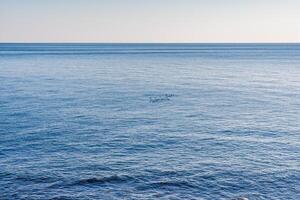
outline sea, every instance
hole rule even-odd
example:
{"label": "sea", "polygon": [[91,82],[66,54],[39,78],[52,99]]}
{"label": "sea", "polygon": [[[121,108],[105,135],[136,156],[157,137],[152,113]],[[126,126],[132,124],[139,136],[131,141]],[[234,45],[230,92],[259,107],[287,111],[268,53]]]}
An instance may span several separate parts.
{"label": "sea", "polygon": [[9,200],[143,200],[300,200],[300,44],[126,44],[40,43],[0,43],[0,200]]}

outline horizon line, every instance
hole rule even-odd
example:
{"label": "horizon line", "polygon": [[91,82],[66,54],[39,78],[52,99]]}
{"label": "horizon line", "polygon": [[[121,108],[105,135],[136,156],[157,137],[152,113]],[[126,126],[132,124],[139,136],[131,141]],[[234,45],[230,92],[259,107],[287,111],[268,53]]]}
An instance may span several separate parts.
{"label": "horizon line", "polygon": [[300,44],[300,40],[299,42],[84,42],[80,41],[68,42],[4,42],[0,41],[0,44]]}

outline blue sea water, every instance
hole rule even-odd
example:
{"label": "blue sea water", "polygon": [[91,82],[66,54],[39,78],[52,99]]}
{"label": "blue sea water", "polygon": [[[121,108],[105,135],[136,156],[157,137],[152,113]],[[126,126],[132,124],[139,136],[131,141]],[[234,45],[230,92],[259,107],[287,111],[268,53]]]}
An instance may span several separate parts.
{"label": "blue sea water", "polygon": [[226,200],[236,199],[263,200],[300,199],[300,44],[0,44],[0,199],[28,199],[32,200],[85,199],[144,199],[183,199]]}

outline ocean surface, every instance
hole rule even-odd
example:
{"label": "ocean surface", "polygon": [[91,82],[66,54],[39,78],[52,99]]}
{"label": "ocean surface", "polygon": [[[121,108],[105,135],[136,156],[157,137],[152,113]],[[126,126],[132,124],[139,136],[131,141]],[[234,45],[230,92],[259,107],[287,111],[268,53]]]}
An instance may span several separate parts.
{"label": "ocean surface", "polygon": [[238,199],[261,200],[300,200],[300,44],[6,44],[0,45],[0,200],[26,199],[31,200],[90,200],[97,199],[110,200],[129,199],[135,200],[170,199],[229,200]]}

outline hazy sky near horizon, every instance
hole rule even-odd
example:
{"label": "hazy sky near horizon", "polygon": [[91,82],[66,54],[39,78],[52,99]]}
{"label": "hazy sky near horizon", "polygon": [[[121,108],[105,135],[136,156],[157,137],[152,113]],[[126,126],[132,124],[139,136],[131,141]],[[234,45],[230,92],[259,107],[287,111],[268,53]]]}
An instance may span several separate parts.
{"label": "hazy sky near horizon", "polygon": [[300,42],[300,0],[0,0],[0,42]]}

